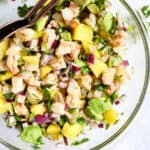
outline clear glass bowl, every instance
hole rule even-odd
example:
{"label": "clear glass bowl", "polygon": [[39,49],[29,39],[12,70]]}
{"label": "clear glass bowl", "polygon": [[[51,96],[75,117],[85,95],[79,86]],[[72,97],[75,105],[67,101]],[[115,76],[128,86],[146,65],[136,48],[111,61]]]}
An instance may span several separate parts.
{"label": "clear glass bowl", "polygon": [[[118,123],[107,130],[97,128],[86,132],[81,138],[86,137],[90,138],[89,142],[83,144],[75,147],[70,146],[66,146],[62,144],[57,144],[45,139],[43,144],[39,149],[46,150],[73,150],[78,149],[82,150],[89,149],[96,150],[102,148],[111,142],[123,132],[128,126],[134,118],[138,111],[143,101],[147,87],[148,83],[150,65],[149,58],[149,54],[148,39],[144,25],[137,14],[137,12],[128,5],[125,1],[121,0],[111,0],[113,7],[114,11],[118,10],[117,11],[120,17],[122,18],[133,27],[134,30],[130,33],[128,40],[128,53],[126,57],[129,61],[130,65],[129,71],[131,74],[133,73],[131,81],[122,88],[121,92],[127,94],[127,99],[123,102],[116,108],[120,113],[124,113],[120,119]],[[32,145],[23,142],[17,137],[19,133],[16,129],[11,129],[7,128],[6,124],[3,119],[3,117],[0,117],[0,143],[13,150],[23,149],[28,150],[33,149]],[[21,0],[15,2],[10,2],[7,4],[3,1],[0,5],[1,14],[0,15],[1,18],[4,18],[4,21],[13,20],[17,18],[16,11],[16,6],[21,4]],[[31,4],[34,3],[34,0],[27,1]]]}

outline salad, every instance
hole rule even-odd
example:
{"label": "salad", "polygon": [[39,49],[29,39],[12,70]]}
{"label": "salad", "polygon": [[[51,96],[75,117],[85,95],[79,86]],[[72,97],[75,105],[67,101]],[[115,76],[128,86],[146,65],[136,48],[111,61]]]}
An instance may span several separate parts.
{"label": "salad", "polygon": [[[47,15],[39,19],[35,25],[31,28],[26,28],[18,31],[11,37],[5,40],[0,43],[0,114],[5,114],[5,119],[7,123],[8,127],[16,127],[20,132],[19,138],[26,142],[37,145],[42,144],[42,138],[45,137],[55,141],[64,138],[66,143],[67,140],[74,141],[83,133],[84,129],[94,123],[100,128],[113,125],[118,121],[120,115],[115,109],[114,105],[119,104],[121,97],[119,91],[122,85],[126,83],[130,78],[127,68],[129,64],[128,60],[124,60],[124,54],[126,51],[126,46],[127,30],[116,15],[111,12],[110,6],[110,2],[106,0],[75,0],[71,1],[67,0],[61,0]],[[84,139],[73,144],[76,145],[88,141],[88,139]]]}

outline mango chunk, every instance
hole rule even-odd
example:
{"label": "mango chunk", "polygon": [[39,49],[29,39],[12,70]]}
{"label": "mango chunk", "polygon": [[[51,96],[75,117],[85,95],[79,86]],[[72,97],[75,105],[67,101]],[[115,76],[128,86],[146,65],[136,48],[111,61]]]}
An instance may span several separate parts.
{"label": "mango chunk", "polygon": [[46,66],[40,68],[41,76],[41,78],[45,77],[47,74],[51,72],[52,68],[50,66],[46,65]]}
{"label": "mango chunk", "polygon": [[78,25],[75,29],[74,27],[73,34],[73,40],[82,41],[80,42],[84,41],[91,42],[93,39],[93,32],[92,28],[87,25],[83,24]]}
{"label": "mango chunk", "polygon": [[26,63],[31,65],[35,65],[39,64],[39,56],[24,56],[23,59]]}
{"label": "mango chunk", "polygon": [[4,81],[12,78],[13,76],[14,75],[10,72],[5,72],[4,74],[0,74],[0,81]]}
{"label": "mango chunk", "polygon": [[118,118],[118,114],[117,113],[114,109],[109,109],[111,110],[107,110],[104,114],[104,118],[109,125],[110,123],[110,125],[115,123],[116,122]]}
{"label": "mango chunk", "polygon": [[34,104],[36,105],[32,105],[30,110],[33,114],[38,115],[39,114],[40,115],[44,115],[44,114],[47,110],[44,104]]}
{"label": "mango chunk", "polygon": [[77,123],[73,124],[65,123],[62,130],[62,134],[67,138],[73,140],[75,140],[82,130],[82,129],[81,125]]}
{"label": "mango chunk", "polygon": [[9,39],[5,39],[4,41],[0,42],[0,62],[4,57],[5,55],[9,45]]}
{"label": "mango chunk", "polygon": [[92,52],[93,53],[95,57],[100,58],[100,55],[95,45],[91,42],[82,41],[82,45],[86,53],[91,53]]}
{"label": "mango chunk", "polygon": [[47,129],[47,134],[52,136],[53,138],[53,140],[58,140],[60,135],[61,129],[59,125],[57,124],[53,124],[49,125],[49,127]]}
{"label": "mango chunk", "polygon": [[89,66],[92,71],[97,79],[98,76],[99,77],[102,72],[103,72],[107,69],[107,65],[103,62],[97,58],[95,56],[94,63],[95,64],[90,64]]}

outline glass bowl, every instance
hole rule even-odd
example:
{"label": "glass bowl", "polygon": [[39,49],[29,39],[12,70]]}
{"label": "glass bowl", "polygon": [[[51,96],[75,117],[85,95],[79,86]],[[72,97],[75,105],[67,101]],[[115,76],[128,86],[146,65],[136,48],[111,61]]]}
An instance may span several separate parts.
{"label": "glass bowl", "polygon": [[[129,6],[124,0],[111,0],[111,4],[113,5],[113,11],[117,12],[121,18],[123,18],[126,22],[132,26],[132,29],[128,38],[128,51],[127,58],[130,64],[129,71],[131,75],[131,80],[121,89],[121,93],[125,93],[127,96],[126,100],[116,107],[119,112],[123,114],[117,124],[109,128],[108,130],[96,128],[92,130],[89,130],[79,137],[81,138],[86,137],[90,138],[89,142],[83,144],[78,146],[66,146],[62,144],[52,142],[46,139],[44,140],[44,144],[39,149],[46,150],[78,150],[78,149],[82,150],[89,149],[93,150],[97,150],[112,142],[115,139],[127,128],[136,115],[143,101],[146,91],[148,85],[150,64],[149,59],[149,54],[148,39],[144,24],[142,22],[136,11]],[[11,129],[7,128],[6,124],[3,119],[3,115],[0,118],[0,143],[13,150],[20,150],[22,149],[29,150],[33,149],[33,146],[29,144],[23,142],[17,137],[19,133],[16,129]],[[16,11],[17,6],[21,4],[21,0],[17,0],[17,2],[8,2],[4,0],[0,3],[0,11],[1,9],[0,19],[5,22],[10,21],[17,19]],[[27,3],[33,4],[35,0],[28,0]]]}

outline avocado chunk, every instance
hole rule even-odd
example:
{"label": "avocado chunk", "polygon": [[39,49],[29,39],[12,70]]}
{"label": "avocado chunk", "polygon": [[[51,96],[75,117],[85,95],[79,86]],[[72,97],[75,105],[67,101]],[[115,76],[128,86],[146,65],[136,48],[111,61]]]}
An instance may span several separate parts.
{"label": "avocado chunk", "polygon": [[0,81],[4,81],[12,78],[13,76],[14,75],[10,72],[6,72],[2,74],[0,74]]}
{"label": "avocado chunk", "polygon": [[37,145],[42,144],[42,131],[39,125],[32,125],[34,126],[29,126],[24,128],[23,132],[21,133],[20,138],[24,141],[29,143],[36,144]]}
{"label": "avocado chunk", "polygon": [[98,24],[100,25],[101,29],[105,31],[106,32],[108,32],[112,29],[113,25],[113,17],[112,13],[108,12],[106,13],[102,16],[103,17],[98,20]]}
{"label": "avocado chunk", "polygon": [[35,27],[36,31],[38,32],[42,31],[45,27],[46,24],[48,20],[48,16],[46,16],[41,18],[36,22]]}
{"label": "avocado chunk", "polygon": [[95,120],[100,121],[103,119],[103,113],[108,110],[111,109],[112,105],[110,101],[109,101],[104,97],[100,98],[95,98],[91,99],[88,103],[88,106],[86,108],[86,114],[91,118]]}

